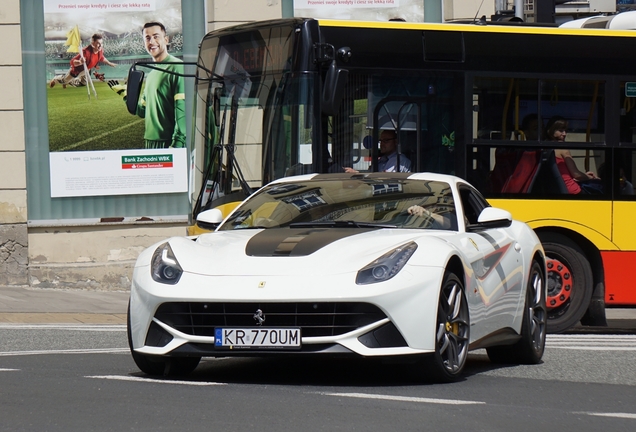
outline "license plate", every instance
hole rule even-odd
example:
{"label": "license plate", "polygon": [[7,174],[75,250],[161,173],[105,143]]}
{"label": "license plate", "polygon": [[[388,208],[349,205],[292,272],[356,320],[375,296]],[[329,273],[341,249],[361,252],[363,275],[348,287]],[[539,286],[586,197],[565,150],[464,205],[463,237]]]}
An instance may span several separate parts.
{"label": "license plate", "polygon": [[236,349],[248,349],[252,348],[269,349],[300,349],[301,345],[301,341],[300,328],[215,328],[215,347],[219,348]]}

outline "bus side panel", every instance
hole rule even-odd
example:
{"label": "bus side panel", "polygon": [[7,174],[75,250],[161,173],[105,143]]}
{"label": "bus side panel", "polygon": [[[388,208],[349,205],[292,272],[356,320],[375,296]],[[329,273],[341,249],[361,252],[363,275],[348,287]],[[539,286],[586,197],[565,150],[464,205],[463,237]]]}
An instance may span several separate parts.
{"label": "bus side panel", "polygon": [[634,263],[636,263],[636,251],[602,251],[601,254],[605,272],[605,299],[606,305],[636,305],[636,289],[634,279]]}
{"label": "bus side panel", "polygon": [[[617,245],[620,250],[627,250],[636,251],[636,231],[634,228],[634,216],[636,213],[636,201],[615,201],[613,204],[613,231],[612,236],[613,242]],[[628,199],[634,199],[631,195]]]}

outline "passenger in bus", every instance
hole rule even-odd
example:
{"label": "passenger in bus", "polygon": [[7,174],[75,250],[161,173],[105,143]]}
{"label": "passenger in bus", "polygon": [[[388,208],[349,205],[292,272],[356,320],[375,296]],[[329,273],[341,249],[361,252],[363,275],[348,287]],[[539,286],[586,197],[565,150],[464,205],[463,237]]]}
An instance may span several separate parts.
{"label": "passenger in bus", "polygon": [[[555,155],[557,167],[565,183],[567,189],[570,194],[589,193],[603,193],[602,184],[597,176],[592,171],[584,172],[579,170],[569,150],[567,149],[555,149]],[[559,116],[550,119],[546,127],[545,139],[549,141],[564,142],[567,136],[567,120]]]}
{"label": "passenger in bus", "polygon": [[539,134],[539,121],[537,113],[530,113],[525,116],[522,121],[521,127],[522,137],[519,139],[526,140],[538,140]]}
{"label": "passenger in bus", "polygon": [[[378,172],[396,172],[397,161],[398,151],[397,153],[398,140],[396,132],[393,130],[383,130],[380,135],[380,156],[378,162]],[[400,162],[399,166],[400,166],[399,172],[411,172],[411,162],[409,158],[403,154],[399,155]],[[358,171],[351,167],[343,167],[344,172],[351,173],[357,173]]]}
{"label": "passenger in bus", "polygon": [[633,195],[634,193],[634,188],[631,182],[628,181],[625,172],[623,168],[621,167],[619,172],[620,174],[619,182],[620,194],[625,195]]}

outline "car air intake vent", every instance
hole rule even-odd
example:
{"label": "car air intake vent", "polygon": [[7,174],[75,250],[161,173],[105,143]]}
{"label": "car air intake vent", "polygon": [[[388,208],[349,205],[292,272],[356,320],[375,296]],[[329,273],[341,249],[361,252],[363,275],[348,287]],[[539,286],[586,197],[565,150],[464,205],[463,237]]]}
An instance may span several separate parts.
{"label": "car air intake vent", "polygon": [[300,327],[303,337],[333,336],[343,334],[385,318],[385,314],[378,308],[372,304],[353,302],[318,302],[296,303],[214,303],[192,302],[173,302],[161,304],[155,315],[156,319],[183,333],[191,335],[213,337],[215,327],[257,327],[258,320],[263,318],[262,327]]}

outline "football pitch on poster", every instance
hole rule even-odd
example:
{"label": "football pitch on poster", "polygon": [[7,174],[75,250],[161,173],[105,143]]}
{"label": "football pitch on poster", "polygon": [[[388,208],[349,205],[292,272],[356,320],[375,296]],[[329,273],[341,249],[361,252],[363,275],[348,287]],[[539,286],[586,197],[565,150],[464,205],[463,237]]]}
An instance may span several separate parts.
{"label": "football pitch on poster", "polygon": [[111,90],[106,82],[93,80],[97,96],[96,98],[92,91],[89,98],[86,86],[81,87],[63,86],[59,83],[50,89],[47,82],[48,116],[49,146],[49,152],[74,151],[92,151],[138,149],[143,149],[144,119],[129,113],[122,97]]}

